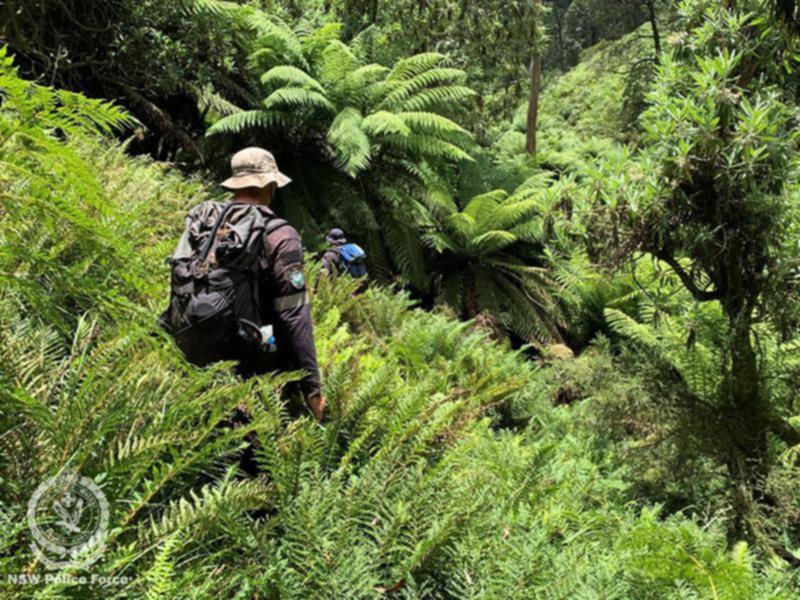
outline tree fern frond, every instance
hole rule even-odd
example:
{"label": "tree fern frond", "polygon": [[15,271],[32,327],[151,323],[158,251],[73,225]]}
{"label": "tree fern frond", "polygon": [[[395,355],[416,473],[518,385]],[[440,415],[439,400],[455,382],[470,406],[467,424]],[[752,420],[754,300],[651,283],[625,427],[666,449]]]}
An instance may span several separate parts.
{"label": "tree fern frond", "polygon": [[640,324],[623,312],[619,310],[610,308],[605,308],[604,313],[605,317],[612,329],[616,332],[632,339],[651,349],[659,352],[663,352],[663,345],[659,339],[651,330],[648,326]]}
{"label": "tree fern frond", "polygon": [[465,86],[451,85],[440,85],[428,89],[424,89],[411,95],[401,102],[400,108],[405,111],[429,111],[435,108],[448,108],[452,106],[457,106],[464,101],[477,95],[477,92],[470,88]]}
{"label": "tree fern frond", "polygon": [[311,64],[313,64],[323,58],[324,53],[331,43],[338,42],[341,36],[343,27],[341,23],[333,22],[323,24],[321,27],[308,29],[301,32],[301,41],[303,48],[303,52]]}
{"label": "tree fern frond", "polygon": [[258,33],[261,49],[269,49],[270,55],[275,59],[285,61],[289,64],[308,70],[309,65],[303,51],[303,47],[301,41],[292,29],[286,23],[275,17],[268,16],[265,12],[258,10],[249,10],[244,22]]}
{"label": "tree fern frond", "polygon": [[387,140],[387,144],[395,148],[416,154],[422,157],[448,160],[456,162],[474,162],[473,157],[468,153],[458,146],[448,141],[445,141],[438,137],[431,135],[414,134],[406,138],[401,136],[390,136]]}
{"label": "tree fern frond", "polygon": [[433,134],[445,137],[452,135],[457,137],[462,136],[466,138],[471,138],[471,134],[466,130],[453,121],[446,117],[430,112],[398,112],[394,114],[406,123],[413,131],[428,134]]}
{"label": "tree fern frond", "polygon": [[197,99],[199,109],[204,111],[208,110],[212,110],[222,117],[238,113],[243,112],[240,107],[221,96],[210,87],[200,89],[196,88],[191,91]]}
{"label": "tree fern frond", "polygon": [[395,134],[404,137],[410,136],[411,130],[403,118],[391,112],[385,111],[379,111],[365,117],[361,125],[362,129],[370,135],[377,136],[389,134]]}
{"label": "tree fern frond", "polygon": [[464,72],[458,69],[446,68],[426,70],[407,80],[397,83],[392,80],[392,73],[385,81],[386,85],[382,89],[385,95],[378,107],[387,109],[397,109],[413,95],[428,87],[435,86],[450,86],[463,80],[465,76]]}
{"label": "tree fern frond", "polygon": [[506,231],[495,230],[488,231],[472,239],[470,244],[480,253],[492,253],[497,252],[516,242],[518,239],[513,233]]}
{"label": "tree fern frond", "polygon": [[445,60],[445,56],[439,53],[431,52],[427,53],[421,53],[398,61],[390,73],[387,79],[390,81],[405,81],[427,70],[431,69]]}
{"label": "tree fern frond", "polygon": [[350,84],[355,88],[365,88],[369,85],[381,80],[388,74],[390,68],[377,64],[367,64],[356,69],[348,75]]}
{"label": "tree fern frond", "polygon": [[288,124],[289,119],[285,113],[278,111],[250,110],[229,115],[221,119],[209,128],[206,135],[209,136],[227,134],[237,134],[249,129],[260,128],[266,129],[277,126],[283,126]]}
{"label": "tree fern frond", "polygon": [[335,87],[348,84],[349,77],[358,67],[358,60],[350,48],[338,39],[328,44],[323,53],[320,68],[320,79],[330,86]]}
{"label": "tree fern frond", "polygon": [[369,167],[371,156],[371,145],[368,137],[362,128],[363,117],[357,109],[349,107],[339,113],[334,120],[328,132],[328,140],[337,155],[337,165],[352,177]]}
{"label": "tree fern frond", "polygon": [[283,87],[273,92],[264,100],[263,105],[267,110],[278,109],[283,109],[291,107],[318,108],[330,112],[334,112],[335,108],[325,95],[317,91],[294,87]]}
{"label": "tree fern frond", "polygon": [[513,201],[513,195],[509,201],[505,202],[498,206],[493,216],[497,227],[505,229],[510,229],[522,223],[530,222],[534,217],[540,216],[540,205],[539,200]]}
{"label": "tree fern frond", "polygon": [[398,266],[401,274],[418,289],[427,291],[428,285],[427,271],[421,241],[414,223],[403,223],[392,220],[386,230],[386,237],[393,262]]}
{"label": "tree fern frond", "polygon": [[217,17],[238,17],[242,15],[242,6],[233,1],[223,0],[189,0],[188,10],[190,14],[208,13]]}
{"label": "tree fern frond", "polygon": [[493,217],[496,210],[499,204],[508,198],[508,193],[504,190],[499,189],[480,194],[472,198],[463,209],[463,212],[470,215],[478,221],[486,225],[491,225],[490,221]]}
{"label": "tree fern frond", "polygon": [[293,86],[315,91],[323,95],[325,94],[325,90],[319,82],[304,71],[292,65],[280,65],[272,68],[262,75],[261,79],[261,83],[268,87],[272,87]]}

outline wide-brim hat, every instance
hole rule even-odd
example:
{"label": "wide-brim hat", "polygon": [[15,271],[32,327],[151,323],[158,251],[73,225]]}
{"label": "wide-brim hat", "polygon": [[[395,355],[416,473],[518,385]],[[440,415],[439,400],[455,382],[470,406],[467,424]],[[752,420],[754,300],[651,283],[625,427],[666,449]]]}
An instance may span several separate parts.
{"label": "wide-brim hat", "polygon": [[326,241],[332,244],[343,244],[347,242],[344,232],[340,228],[335,228],[330,230],[330,231],[326,237]]}
{"label": "wide-brim hat", "polygon": [[236,153],[231,160],[231,167],[233,175],[221,184],[225,188],[232,190],[242,189],[251,187],[262,188],[274,182],[280,189],[292,182],[288,176],[279,171],[274,156],[269,152],[261,148],[251,147]]}

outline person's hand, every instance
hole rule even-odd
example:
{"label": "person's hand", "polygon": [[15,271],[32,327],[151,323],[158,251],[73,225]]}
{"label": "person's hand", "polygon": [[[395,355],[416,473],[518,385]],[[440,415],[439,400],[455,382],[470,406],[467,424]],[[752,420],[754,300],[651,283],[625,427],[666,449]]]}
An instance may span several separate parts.
{"label": "person's hand", "polygon": [[324,418],[327,405],[327,402],[321,394],[316,394],[316,395],[309,397],[306,402],[309,408],[310,408],[318,422],[322,422]]}

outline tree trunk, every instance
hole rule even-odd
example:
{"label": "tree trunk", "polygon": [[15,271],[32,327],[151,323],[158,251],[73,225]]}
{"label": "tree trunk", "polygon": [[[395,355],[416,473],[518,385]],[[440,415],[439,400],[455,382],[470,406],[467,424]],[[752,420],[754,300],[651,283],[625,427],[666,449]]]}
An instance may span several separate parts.
{"label": "tree trunk", "polygon": [[377,23],[379,8],[379,0],[372,0],[370,8],[370,16],[369,14],[370,21],[370,25],[373,25]]}
{"label": "tree trunk", "polygon": [[654,44],[656,63],[658,63],[660,59],[661,49],[661,44],[659,28],[657,18],[657,13],[655,5],[655,0],[647,0],[647,4],[649,16],[649,20],[651,27],[653,40]]}
{"label": "tree trunk", "polygon": [[733,425],[732,431],[734,443],[746,458],[752,468],[757,470],[766,450],[766,434],[768,427],[768,412],[760,394],[759,372],[756,353],[753,347],[749,319],[743,317],[739,322],[731,321],[730,370],[727,376],[726,385],[732,411]]}
{"label": "tree trunk", "polygon": [[464,285],[465,283],[464,298],[464,313],[463,315],[465,319],[474,319],[478,314],[479,310],[477,296],[477,284],[476,277],[474,272],[470,272],[466,274]]}
{"label": "tree trunk", "polygon": [[734,488],[733,496],[735,517],[732,533],[734,537],[740,539],[745,536],[756,539],[763,535],[753,521],[755,507],[764,497],[764,481],[769,469],[768,460],[767,433],[770,426],[769,409],[761,391],[758,361],[752,338],[752,326],[750,315],[745,313],[729,315],[730,357],[729,369],[725,375],[724,390],[727,406],[723,407],[729,435],[727,464]]}
{"label": "tree trunk", "polygon": [[530,73],[530,88],[526,136],[526,151],[531,155],[535,157],[537,152],[537,136],[538,116],[541,87],[541,53],[540,30],[541,0],[533,0],[534,4],[535,28]]}
{"label": "tree trunk", "polygon": [[554,14],[555,32],[555,36],[558,58],[559,69],[562,73],[566,72],[566,60],[563,36],[563,31],[564,27],[563,20],[564,16],[560,10],[557,2],[553,8]]}

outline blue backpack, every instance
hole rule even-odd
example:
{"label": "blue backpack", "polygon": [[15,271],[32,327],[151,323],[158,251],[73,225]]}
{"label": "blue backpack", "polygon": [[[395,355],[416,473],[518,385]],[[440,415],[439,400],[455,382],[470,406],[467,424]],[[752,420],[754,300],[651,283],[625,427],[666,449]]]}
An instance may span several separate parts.
{"label": "blue backpack", "polygon": [[347,271],[349,275],[355,278],[361,278],[367,275],[367,270],[365,262],[366,258],[366,253],[361,247],[353,243],[348,243],[338,249],[339,254],[342,259],[339,266],[341,272]]}

